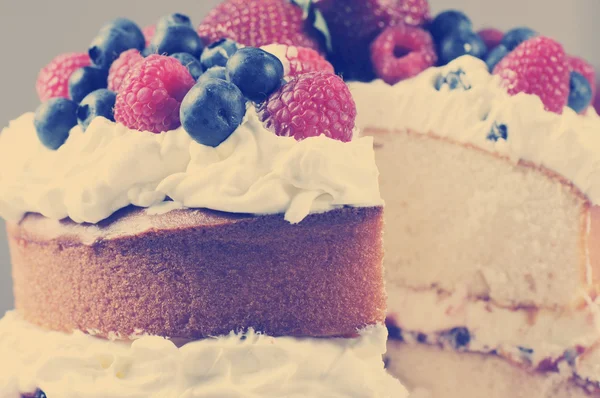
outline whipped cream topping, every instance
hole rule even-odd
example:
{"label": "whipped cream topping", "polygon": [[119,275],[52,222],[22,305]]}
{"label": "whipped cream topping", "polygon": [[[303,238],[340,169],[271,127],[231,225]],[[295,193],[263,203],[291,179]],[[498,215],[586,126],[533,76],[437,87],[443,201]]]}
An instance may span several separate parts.
{"label": "whipped cream topping", "polygon": [[[367,83],[349,83],[350,88],[357,105],[358,113],[357,124],[361,129],[376,128],[397,130],[408,129],[421,133],[430,133],[462,143],[467,143],[509,158],[514,161],[525,160],[545,167],[562,175],[571,181],[596,204],[600,203],[600,118],[591,107],[586,115],[579,115],[569,108],[565,108],[562,115],[545,111],[543,104],[537,96],[523,93],[511,96],[501,87],[499,78],[490,74],[484,62],[471,56],[463,56],[440,68],[429,68],[416,77],[391,86],[382,81]],[[451,91],[447,84],[438,91],[435,87],[437,78],[460,70],[464,72],[462,82],[471,89],[466,90],[460,86]],[[506,140],[496,137],[497,141],[488,139],[491,131],[502,125],[506,125],[508,136]]]}
{"label": "whipped cream topping", "polygon": [[397,325],[404,330],[429,335],[434,335],[459,327],[463,327],[469,330],[471,336],[467,348],[470,351],[486,353],[494,352],[515,362],[522,363],[536,367],[543,361],[549,359],[555,360],[576,353],[578,347],[590,348],[600,341],[600,318],[594,305],[585,306],[575,311],[560,312],[542,309],[513,309],[499,307],[489,302],[469,299],[466,288],[462,293],[458,291],[452,294],[440,293],[434,290],[415,290],[404,287],[392,286],[388,284],[388,310]]}
{"label": "whipped cream topping", "polygon": [[285,213],[286,220],[297,224],[310,213],[323,212],[343,206],[382,206],[377,179],[378,173],[374,158],[371,138],[356,139],[349,143],[343,143],[323,136],[310,138],[299,142],[290,137],[279,137],[263,127],[253,106],[249,106],[243,124],[218,148],[204,146],[193,141],[183,128],[157,135],[133,130],[103,118],[95,118],[85,133],[78,127],[73,128],[65,144],[56,151],[47,150],[39,141],[33,124],[34,113],[28,113],[13,121],[0,135],[0,217],[17,221],[27,212],[36,212],[53,219],[70,218],[79,223],[97,223],[119,209],[131,205],[151,208],[169,197],[184,207],[209,209],[239,213],[266,214]]}
{"label": "whipped cream topping", "polygon": [[385,351],[387,331],[383,325],[375,326],[364,329],[356,339],[334,339],[271,337],[250,332],[243,336],[232,334],[223,337],[192,342],[179,347],[172,342],[160,337],[144,336],[130,343],[104,340],[78,332],[70,335],[42,330],[22,320],[16,312],[9,312],[0,322],[0,396],[7,398],[19,398],[19,392],[30,392],[40,387],[50,398],[110,397],[115,398],[224,397],[255,398],[279,397],[300,398],[311,397],[346,398],[351,397],[400,398],[408,394],[398,381],[385,373],[382,355]]}

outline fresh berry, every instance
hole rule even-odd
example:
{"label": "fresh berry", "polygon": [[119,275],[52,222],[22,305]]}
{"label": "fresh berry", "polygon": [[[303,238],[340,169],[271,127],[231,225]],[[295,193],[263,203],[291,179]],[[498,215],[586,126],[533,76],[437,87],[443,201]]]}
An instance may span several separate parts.
{"label": "fresh berry", "polygon": [[528,40],[538,35],[536,32],[529,28],[524,27],[520,27],[511,30],[506,33],[501,42],[509,51],[513,50],[519,45],[523,42]]}
{"label": "fresh berry", "polygon": [[76,113],[78,122],[84,132],[88,128],[93,119],[97,117],[103,117],[114,122],[114,109],[116,94],[112,91],[105,89],[100,89],[88,94],[80,103]]}
{"label": "fresh berry", "polygon": [[41,390],[39,389],[37,389],[35,394],[35,398],[47,398],[46,394]]}
{"label": "fresh berry", "polygon": [[76,111],[78,106],[75,102],[65,98],[53,98],[39,105],[35,113],[34,123],[38,136],[43,145],[50,149],[55,150],[59,148],[65,142],[69,135],[70,130],[77,125]]}
{"label": "fresh berry", "polygon": [[590,85],[592,90],[592,94],[595,95],[596,91],[596,73],[594,67],[585,60],[581,58],[572,56],[568,56],[569,67],[570,71],[574,71],[579,73],[585,77],[588,81]]}
{"label": "fresh berry", "polygon": [[224,38],[228,38],[242,45],[257,47],[275,43],[301,46],[321,50],[321,44],[316,31],[306,26],[302,9],[288,0],[226,0],[208,14],[198,28],[198,33],[205,44],[209,45]]}
{"label": "fresh berry", "polygon": [[463,91],[471,90],[471,86],[466,77],[466,73],[462,69],[458,69],[445,75],[440,75],[436,81],[435,88],[439,91],[446,87],[450,90],[460,89]]}
{"label": "fresh berry", "polygon": [[574,71],[570,73],[570,88],[568,100],[568,106],[572,109],[581,114],[588,108],[591,103],[593,98],[591,85],[586,78],[578,72]]}
{"label": "fresh berry", "polygon": [[497,46],[487,54],[485,61],[487,65],[490,72],[492,72],[497,64],[510,52],[504,45],[501,44]]}
{"label": "fresh berry", "polygon": [[143,60],[143,58],[138,49],[131,49],[122,53],[117,60],[114,61],[109,70],[108,79],[108,89],[117,92],[120,87],[124,78],[131,68],[139,62]]}
{"label": "fresh berry", "polygon": [[285,71],[285,78],[293,78],[301,74],[311,72],[322,71],[334,73],[334,68],[323,56],[313,49],[301,47],[291,46],[277,44],[273,44],[268,46],[264,46],[262,49],[276,56],[281,60],[283,64],[288,66]]}
{"label": "fresh berry", "polygon": [[238,44],[229,39],[222,39],[206,47],[202,53],[200,60],[204,68],[208,69],[215,66],[225,66],[230,57],[238,50]]}
{"label": "fresh berry", "polygon": [[194,79],[197,80],[201,76],[203,72],[203,68],[199,60],[190,54],[188,53],[175,53],[170,56],[177,59],[180,63],[186,67]]}
{"label": "fresh berry", "polygon": [[181,105],[180,116],[183,127],[195,141],[206,146],[216,147],[228,138],[237,128],[241,123],[246,111],[246,100],[238,87],[231,83],[220,79],[208,79],[195,85],[185,97]]}
{"label": "fresh berry", "polygon": [[193,26],[190,18],[186,15],[178,13],[175,13],[164,16],[160,18],[156,25],[156,31],[164,30],[170,26],[179,25],[189,26],[187,27],[193,28]]}
{"label": "fresh berry", "polygon": [[430,32],[436,42],[440,42],[447,36],[455,32],[472,32],[472,21],[463,13],[456,10],[448,10],[437,15],[430,25]]}
{"label": "fresh berry", "polygon": [[600,90],[596,95],[592,105],[594,108],[596,112],[596,113],[600,115]]}
{"label": "fresh berry", "polygon": [[189,26],[185,25],[171,25],[161,29],[157,29],[149,47],[154,48],[156,53],[163,55],[168,55],[183,52],[188,53],[199,59],[203,49],[203,44],[195,30]]}
{"label": "fresh berry", "polygon": [[41,101],[45,101],[51,98],[59,97],[68,98],[68,81],[72,73],[79,68],[91,65],[90,59],[87,53],[67,53],[56,57],[46,66],[39,72],[36,84],[36,90]]}
{"label": "fresh berry", "polygon": [[386,29],[379,36],[371,45],[371,54],[373,66],[378,77],[382,79],[387,83],[392,85],[400,81],[414,76],[436,63],[437,59],[433,41],[429,33],[421,29],[400,24]]}
{"label": "fresh berry", "polygon": [[190,89],[196,83],[186,68],[177,60],[170,57],[158,55],[150,55],[131,69],[118,92],[115,105],[115,120],[132,129],[157,133],[168,131],[180,126],[179,110],[181,102]]}
{"label": "fresh berry", "polygon": [[87,66],[74,71],[69,80],[69,94],[71,99],[76,102],[80,102],[86,96],[90,93],[98,89],[105,88],[107,87],[108,79],[108,71],[91,66]]}
{"label": "fresh berry", "polygon": [[501,42],[504,36],[503,32],[497,29],[492,28],[488,28],[479,31],[478,33],[486,45],[488,51],[490,51],[497,47]]}
{"label": "fresh berry", "polygon": [[280,87],[284,74],[284,68],[282,62],[275,56],[261,49],[250,47],[245,47],[236,52],[229,60],[226,66],[228,79],[234,84],[239,87],[241,91],[246,97],[255,102],[262,102],[272,93]]}
{"label": "fresh berry", "polygon": [[213,67],[209,69],[202,74],[198,80],[198,82],[201,82],[208,79],[216,79],[227,80],[227,75],[226,68],[224,67],[220,67],[216,66],[218,67]]}
{"label": "fresh berry", "polygon": [[439,42],[438,52],[441,64],[446,64],[459,57],[465,55],[470,55],[479,58],[484,58],[487,52],[487,49],[485,44],[479,35],[473,32],[465,31],[454,31]]}
{"label": "fresh berry", "polygon": [[554,40],[542,36],[538,36],[524,42],[500,61],[496,66],[493,73],[500,76],[503,85],[511,96],[522,92],[537,95],[542,101],[546,110],[561,114],[568,101],[570,76],[567,58],[562,46]]}
{"label": "fresh berry", "polygon": [[298,140],[322,135],[345,142],[351,141],[355,127],[356,107],[348,88],[342,79],[334,74],[323,72],[313,72],[299,75],[296,79],[292,80],[270,96],[259,108],[260,117],[266,127],[279,136],[291,136]]}
{"label": "fresh berry", "polygon": [[121,53],[129,49],[135,48],[141,51],[145,46],[145,39],[143,34],[139,27],[131,21],[123,18],[118,18],[103,27],[91,44],[88,52],[93,64],[102,69],[108,69],[114,60],[118,58]]}
{"label": "fresh berry", "polygon": [[142,31],[145,39],[146,47],[149,46],[154,35],[156,30],[156,25],[150,25],[143,28]]}

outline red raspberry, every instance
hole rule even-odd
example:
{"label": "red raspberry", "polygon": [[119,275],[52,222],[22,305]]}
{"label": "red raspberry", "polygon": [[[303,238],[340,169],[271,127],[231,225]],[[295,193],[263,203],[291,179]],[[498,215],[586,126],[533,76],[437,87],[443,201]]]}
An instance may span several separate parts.
{"label": "red raspberry", "polygon": [[393,85],[400,81],[414,76],[435,64],[437,60],[434,43],[430,34],[422,29],[401,24],[396,26],[385,29],[371,45],[371,59],[377,76],[382,79],[387,83]]}
{"label": "red raspberry", "polygon": [[558,42],[546,37],[538,36],[522,43],[498,63],[494,69],[493,73],[501,77],[502,83],[511,96],[522,92],[539,96],[548,111],[561,114],[568,101],[570,76],[568,61],[563,48]]}
{"label": "red raspberry", "polygon": [[283,86],[269,97],[259,108],[260,117],[266,127],[280,136],[292,136],[298,140],[321,135],[345,142],[351,141],[355,125],[356,113],[356,106],[348,88],[342,79],[334,74],[326,72],[312,72],[301,75]]}
{"label": "red raspberry", "polygon": [[58,97],[69,98],[68,85],[68,81],[72,73],[76,70],[83,67],[91,65],[91,61],[87,53],[66,53],[56,57],[46,66],[39,72],[36,84],[36,90],[41,101],[45,101],[49,99]]}
{"label": "red raspberry", "polygon": [[143,57],[137,49],[131,49],[124,52],[114,61],[109,70],[108,79],[108,89],[117,92],[120,87],[124,78],[131,68],[144,59]]}
{"label": "red raspberry", "polygon": [[286,75],[286,77],[293,78],[301,74],[319,71],[334,73],[334,68],[323,56],[316,51],[309,48],[275,44],[264,47],[263,49],[268,52],[272,51],[274,55],[280,57],[285,56],[285,60],[281,59],[283,63],[286,59],[289,64],[289,71]]}
{"label": "red raspberry", "polygon": [[489,52],[500,44],[504,36],[503,32],[497,29],[492,28],[488,28],[479,31],[478,34],[482,39],[486,45]]}
{"label": "red raspberry", "polygon": [[172,130],[180,126],[179,111],[182,99],[196,82],[186,68],[176,59],[171,57],[158,55],[150,55],[132,68],[126,76],[117,94],[115,106],[115,120],[132,129],[157,133]]}
{"label": "red raspberry", "polygon": [[288,0],[227,0],[212,10],[198,27],[198,33],[206,46],[226,37],[246,46],[259,47],[275,43],[300,46],[322,51],[321,44],[316,35],[314,30],[309,30],[305,22],[302,9]]}
{"label": "red raspberry", "polygon": [[151,25],[144,27],[142,31],[145,38],[146,43],[146,47],[148,47],[155,33],[156,27],[155,25]]}
{"label": "red raspberry", "polygon": [[595,96],[596,92],[596,73],[594,67],[585,60],[581,58],[572,56],[568,56],[569,70],[572,71],[578,72],[586,78],[590,84],[592,91],[592,95]]}

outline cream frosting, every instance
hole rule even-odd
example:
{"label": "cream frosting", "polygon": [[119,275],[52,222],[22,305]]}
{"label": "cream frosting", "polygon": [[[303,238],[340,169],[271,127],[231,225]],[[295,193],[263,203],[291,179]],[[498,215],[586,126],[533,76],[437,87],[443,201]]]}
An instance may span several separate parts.
{"label": "cream frosting", "polygon": [[536,367],[543,361],[549,358],[556,360],[579,347],[590,348],[600,340],[600,318],[594,303],[574,311],[561,312],[543,309],[513,309],[499,307],[489,302],[469,299],[466,289],[449,294],[430,290],[417,290],[388,284],[388,311],[402,330],[429,335],[434,335],[458,327],[464,327],[469,330],[471,337],[467,350],[476,352],[489,353],[493,351],[516,362],[520,362]]}
{"label": "cream frosting", "polygon": [[33,123],[34,114],[28,113],[13,121],[0,135],[0,217],[17,221],[25,212],[36,212],[53,219],[70,218],[77,222],[97,223],[119,209],[130,205],[149,207],[159,204],[168,196],[182,206],[240,213],[267,214],[285,213],[286,220],[297,224],[310,213],[322,212],[344,206],[382,206],[377,180],[378,172],[374,158],[371,138],[356,139],[349,143],[343,143],[323,136],[310,138],[299,142],[290,137],[279,137],[264,128],[253,106],[249,106],[243,124],[217,149],[194,142],[182,128],[161,134],[136,131],[103,118],[95,118],[85,133],[78,127],[73,128],[65,144],[56,151],[47,150],[38,140]]}
{"label": "cream frosting", "polygon": [[[381,81],[369,83],[349,83],[350,88],[357,105],[358,113],[357,124],[360,128],[409,129],[422,133],[431,133],[463,143],[467,143],[510,158],[515,161],[526,160],[545,167],[558,173],[570,180],[596,204],[600,203],[600,118],[591,107],[586,116],[579,115],[569,108],[565,108],[562,115],[545,111],[539,97],[523,93],[510,97],[501,85],[499,78],[490,74],[484,62],[471,56],[464,56],[440,68],[429,68],[416,77],[391,86]],[[459,70],[465,71],[464,82],[471,87],[468,91],[460,88],[451,91],[446,84],[439,92],[434,86],[438,77]],[[494,141],[487,138],[494,125],[506,125],[509,138]]]}
{"label": "cream frosting", "polygon": [[99,339],[79,332],[70,335],[42,330],[22,320],[16,312],[9,312],[0,322],[0,396],[7,398],[19,398],[19,392],[30,392],[39,387],[51,398],[109,397],[146,398],[238,397],[242,398],[293,397],[364,398],[400,398],[408,394],[398,381],[385,373],[382,355],[385,351],[387,331],[383,325],[375,326],[364,329],[356,339],[334,339],[271,337],[249,332],[242,337],[233,333],[228,336],[192,342],[179,347],[165,338],[146,336],[129,343]]}

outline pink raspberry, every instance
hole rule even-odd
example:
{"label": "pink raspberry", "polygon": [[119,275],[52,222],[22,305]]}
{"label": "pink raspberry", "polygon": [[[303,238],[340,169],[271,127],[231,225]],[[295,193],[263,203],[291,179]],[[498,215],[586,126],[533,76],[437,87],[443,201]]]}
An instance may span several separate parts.
{"label": "pink raspberry", "polygon": [[489,52],[500,44],[504,36],[503,32],[497,29],[491,28],[486,28],[488,29],[483,29],[478,32],[478,34],[484,42]]}
{"label": "pink raspberry", "polygon": [[558,42],[546,37],[538,36],[522,43],[498,63],[494,69],[493,73],[500,76],[503,85],[510,95],[524,93],[537,95],[542,101],[547,111],[561,114],[568,101],[570,76],[568,60],[563,48]]}
{"label": "pink raspberry", "polygon": [[173,130],[180,126],[179,110],[182,100],[195,83],[195,81],[186,68],[175,58],[159,55],[150,55],[134,66],[125,77],[116,97],[115,110],[115,120],[132,129],[157,133]]}
{"label": "pink raspberry", "polygon": [[376,39],[371,45],[371,58],[376,75],[387,83],[392,85],[400,81],[414,76],[435,64],[437,60],[433,39],[430,34],[423,29],[409,26],[400,23],[399,25],[385,29]]}
{"label": "pink raspberry", "polygon": [[306,73],[320,71],[334,73],[334,68],[323,56],[316,51],[309,48],[276,44],[264,47],[265,51],[273,51],[275,55],[281,57],[283,54],[286,58],[281,61],[285,63],[285,59],[289,64],[289,71],[286,75],[286,77],[293,78],[301,74]]}
{"label": "pink raspberry", "polygon": [[109,70],[108,79],[108,89],[117,92],[120,87],[124,78],[131,68],[144,59],[143,57],[137,49],[131,49],[124,52],[114,61]]}
{"label": "pink raspberry", "polygon": [[578,72],[586,78],[590,84],[592,91],[592,95],[595,96],[596,92],[596,73],[594,67],[589,63],[585,60],[579,57],[572,56],[568,56],[569,70],[572,71]]}
{"label": "pink raspberry", "polygon": [[142,30],[142,32],[145,38],[146,43],[146,47],[148,47],[155,33],[156,27],[155,25],[151,25],[144,27]]}
{"label": "pink raspberry", "polygon": [[348,88],[342,79],[334,74],[326,72],[313,72],[300,75],[283,86],[269,97],[259,108],[260,117],[266,127],[279,136],[291,136],[299,140],[322,135],[345,142],[352,140],[356,116],[356,107]]}
{"label": "pink raspberry", "polygon": [[69,78],[74,71],[80,68],[91,65],[91,61],[87,53],[66,53],[56,57],[46,66],[39,72],[36,84],[36,90],[41,101],[45,101],[49,99],[58,97],[69,98],[68,85]]}

